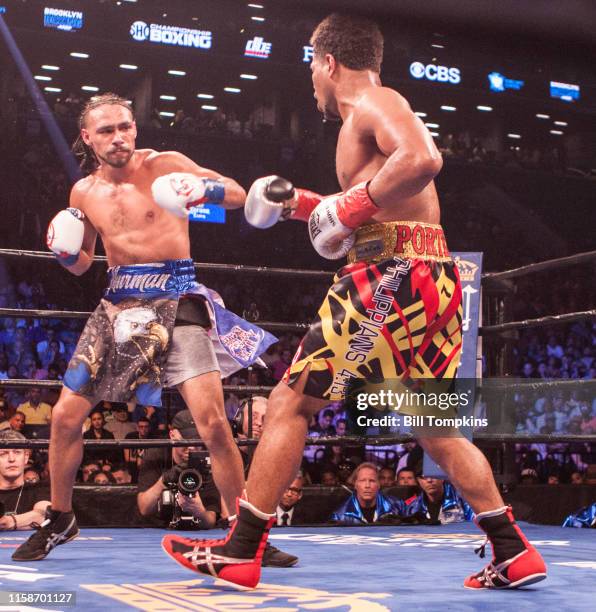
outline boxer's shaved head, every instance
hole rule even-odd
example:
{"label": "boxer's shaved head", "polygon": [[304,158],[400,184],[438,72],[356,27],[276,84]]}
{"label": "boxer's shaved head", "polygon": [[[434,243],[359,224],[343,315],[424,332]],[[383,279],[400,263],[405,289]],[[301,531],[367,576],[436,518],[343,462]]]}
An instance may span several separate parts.
{"label": "boxer's shaved head", "polygon": [[335,13],[326,17],[316,28],[311,38],[311,42],[315,56],[321,58],[330,53],[335,59],[346,67],[353,70],[370,70],[379,74],[383,56],[383,37],[377,24],[365,18],[361,17]]}

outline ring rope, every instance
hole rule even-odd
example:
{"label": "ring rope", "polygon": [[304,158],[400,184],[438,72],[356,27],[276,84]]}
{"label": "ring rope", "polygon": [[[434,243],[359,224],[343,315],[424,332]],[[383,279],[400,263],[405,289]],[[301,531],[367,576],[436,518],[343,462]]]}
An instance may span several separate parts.
{"label": "ring rope", "polygon": [[[559,443],[592,442],[596,441],[596,434],[559,434],[555,436],[547,434],[478,433],[473,436],[474,441],[483,441],[507,443]],[[128,448],[162,448],[185,447],[190,446],[200,448],[206,448],[204,441],[199,439],[174,440],[166,438],[161,439],[83,440],[84,447],[93,449]],[[308,446],[330,446],[334,445],[349,446],[359,445],[370,446],[390,446],[411,441],[416,439],[413,434],[399,434],[385,437],[374,437],[368,438],[360,436],[326,437],[307,437],[304,442]],[[32,439],[28,440],[0,440],[0,449],[20,448],[44,449],[49,447],[50,440],[44,439]],[[258,445],[259,440],[254,438],[234,441],[238,446],[249,447]]]}
{"label": "ring rope", "polygon": [[[504,280],[552,269],[590,262],[596,260],[596,250],[535,263],[504,271],[483,273],[481,279],[492,281]],[[333,276],[334,272],[322,270],[294,269],[259,266],[250,266],[239,264],[195,263],[195,269],[228,272],[239,272],[259,274],[264,273],[276,275],[312,276],[325,277]],[[0,249],[0,255],[31,258],[54,259],[54,254],[49,252],[17,249]],[[107,262],[107,258],[103,256],[95,256],[93,262]]]}
{"label": "ring rope", "polygon": [[[515,329],[530,327],[536,327],[567,323],[585,318],[596,317],[596,309],[558,315],[549,315],[538,318],[479,327],[479,332],[483,334],[496,334]],[[65,318],[86,319],[92,314],[91,312],[36,309],[26,309],[0,308],[0,317],[23,318]],[[260,327],[273,331],[308,331],[310,323],[271,322],[267,321],[256,321]]]}
{"label": "ring rope", "polygon": [[[537,379],[519,380],[515,382],[508,382],[508,377],[492,378],[478,379],[478,388],[486,387],[491,390],[498,390],[504,392],[510,390],[522,390],[537,391],[543,388],[550,389],[560,387],[588,387],[596,384],[596,379],[572,379],[550,380]],[[41,388],[60,388],[64,385],[61,380],[7,379],[0,379],[0,387],[7,387],[28,388],[32,387]],[[266,385],[223,385],[223,391],[233,393],[246,393],[263,394],[271,392],[275,387]],[[164,392],[175,392],[174,388],[163,388]]]}
{"label": "ring rope", "polygon": [[596,261],[596,250],[592,251],[580,253],[569,256],[539,262],[500,272],[489,272],[482,275],[482,280],[493,281],[497,281],[506,280],[529,274],[541,272],[555,268],[559,268]]}
{"label": "ring rope", "polygon": [[559,325],[587,318],[592,318],[596,317],[596,309],[591,310],[568,313],[560,315],[549,315],[537,318],[510,322],[494,325],[480,326],[479,331],[482,335],[491,334],[497,334],[512,330],[530,327],[539,327],[553,325]]}
{"label": "ring rope", "polygon": [[[2,379],[0,382],[0,387],[7,387],[28,388],[32,387],[39,388],[59,389],[63,387],[62,381],[58,380],[44,380],[22,379]],[[265,394],[269,393],[273,390],[274,386],[258,385],[223,385],[224,392],[237,393]],[[163,391],[167,393],[174,393],[177,391],[173,388],[164,388]]]}
{"label": "ring rope", "polygon": [[[0,308],[0,317],[21,318],[57,318],[86,319],[93,313],[82,311],[69,311],[38,309],[24,309]],[[273,331],[296,331],[303,332],[309,329],[310,324],[306,323],[274,322],[261,321],[257,321],[258,325],[263,328]]]}
{"label": "ring rope", "polygon": [[[265,273],[273,275],[283,275],[304,277],[309,276],[325,278],[332,277],[335,272],[322,270],[294,269],[260,266],[252,266],[240,264],[202,263],[194,263],[195,269],[204,271],[237,272],[256,274]],[[6,256],[32,258],[51,259],[55,259],[54,254],[50,252],[14,249],[0,249],[0,256]],[[94,256],[93,262],[107,262],[107,256]]]}

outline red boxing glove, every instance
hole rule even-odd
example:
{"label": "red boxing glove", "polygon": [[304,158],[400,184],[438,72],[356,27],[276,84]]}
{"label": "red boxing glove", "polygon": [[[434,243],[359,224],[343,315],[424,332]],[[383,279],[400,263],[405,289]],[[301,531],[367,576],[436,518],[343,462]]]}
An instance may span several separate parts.
{"label": "red boxing glove", "polygon": [[363,182],[354,186],[338,197],[336,203],[337,216],[342,225],[354,229],[359,227],[377,213],[380,209],[372,200],[368,192],[368,182]]}
{"label": "red boxing glove", "polygon": [[323,198],[321,195],[305,189],[297,188],[295,191],[295,208],[293,205],[289,218],[295,220],[307,222],[313,210]]}

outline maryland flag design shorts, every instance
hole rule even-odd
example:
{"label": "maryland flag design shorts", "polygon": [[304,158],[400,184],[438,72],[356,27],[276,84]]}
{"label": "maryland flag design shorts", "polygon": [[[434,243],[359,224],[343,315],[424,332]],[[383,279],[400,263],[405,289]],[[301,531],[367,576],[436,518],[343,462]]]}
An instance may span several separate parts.
{"label": "maryland flag design shorts", "polygon": [[388,380],[408,381],[418,379],[449,380],[455,379],[462,347],[462,294],[458,271],[449,254],[440,226],[406,222],[394,222],[367,226],[358,231],[356,244],[348,256],[350,263],[338,272],[314,320],[302,341],[283,379],[289,386],[296,382],[305,369],[309,369],[304,391],[306,395],[332,401],[345,399],[350,387],[357,379],[377,383]]}

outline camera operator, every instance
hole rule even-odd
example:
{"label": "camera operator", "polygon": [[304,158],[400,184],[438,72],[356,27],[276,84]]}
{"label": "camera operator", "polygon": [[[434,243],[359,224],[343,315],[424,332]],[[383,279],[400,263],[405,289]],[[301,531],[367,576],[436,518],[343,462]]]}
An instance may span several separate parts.
{"label": "camera operator", "polygon": [[[169,449],[147,449],[139,472],[137,502],[140,515],[147,517],[158,517],[162,523],[166,521],[171,528],[188,529],[209,529],[215,526],[220,510],[220,498],[219,493],[213,482],[205,461],[196,459],[191,447],[176,447]],[[175,440],[200,438],[189,410],[183,410],[173,417],[170,438]]]}
{"label": "camera operator", "polygon": [[[41,484],[26,482],[24,475],[31,451],[23,449],[1,449],[0,454],[0,530],[22,530],[31,529],[34,522],[40,524],[44,521],[46,508],[50,505],[50,493],[47,487]],[[0,431],[0,441],[27,440],[22,434],[11,430]]]}

